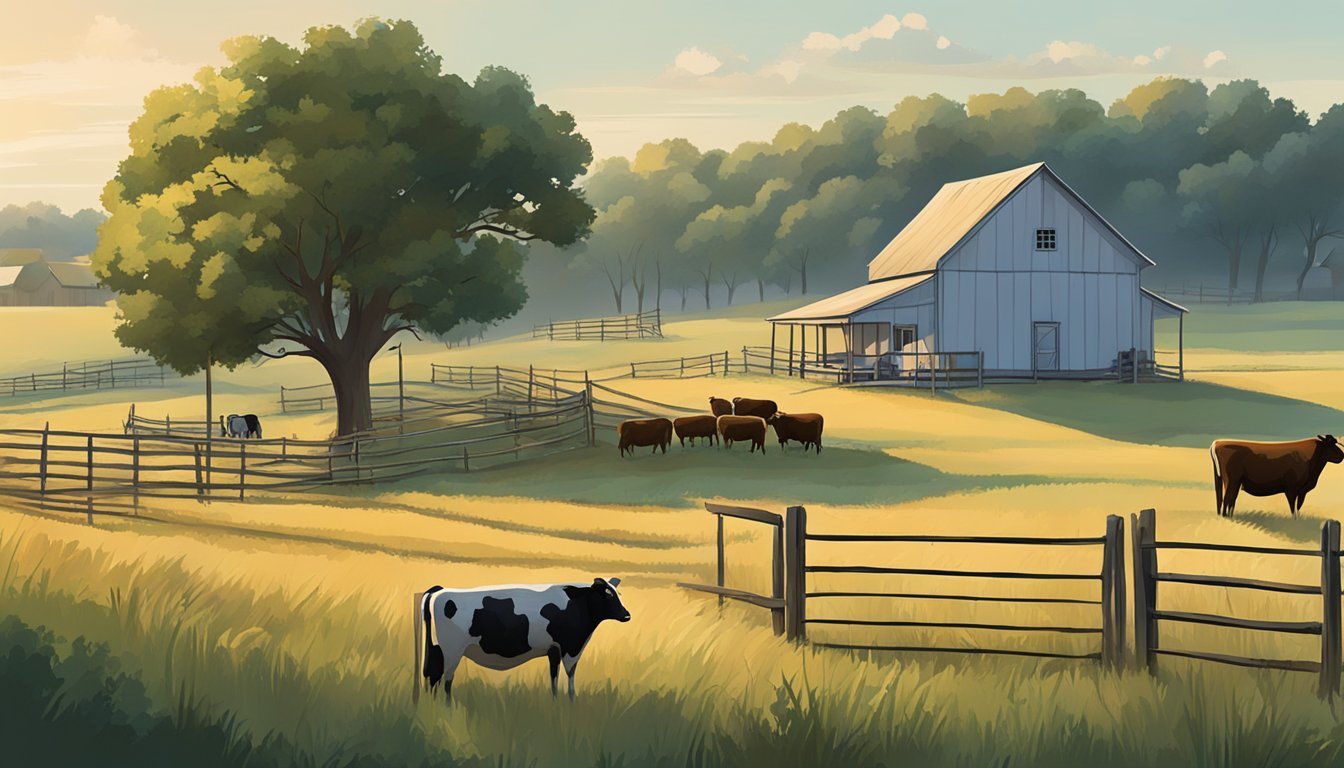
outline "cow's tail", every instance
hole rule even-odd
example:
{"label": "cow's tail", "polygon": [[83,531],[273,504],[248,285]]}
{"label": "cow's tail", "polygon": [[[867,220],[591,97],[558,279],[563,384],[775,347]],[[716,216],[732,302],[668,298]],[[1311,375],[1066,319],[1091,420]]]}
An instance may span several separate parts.
{"label": "cow's tail", "polygon": [[419,621],[423,624],[424,638],[424,653],[421,672],[427,687],[430,691],[434,690],[443,677],[445,664],[442,648],[435,643],[432,628],[432,598],[434,593],[441,591],[443,587],[435,585],[429,588],[423,595],[420,606]]}
{"label": "cow's tail", "polygon": [[1222,515],[1224,511],[1223,496],[1223,486],[1219,463],[1216,451],[1216,442],[1210,445],[1210,454],[1213,471],[1213,479],[1217,510],[1218,514]]}

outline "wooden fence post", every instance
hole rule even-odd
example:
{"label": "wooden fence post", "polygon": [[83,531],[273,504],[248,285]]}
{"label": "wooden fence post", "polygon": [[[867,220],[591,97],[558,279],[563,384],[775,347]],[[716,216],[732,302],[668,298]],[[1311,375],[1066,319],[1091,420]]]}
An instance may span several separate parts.
{"label": "wooden fence post", "polygon": [[529,366],[528,391],[527,398],[529,412],[531,412],[534,395],[534,366],[530,363]]}
{"label": "wooden fence post", "polygon": [[423,592],[415,592],[414,596],[413,609],[413,629],[412,634],[414,649],[414,656],[415,662],[412,666],[413,674],[413,687],[412,696],[413,704],[418,704],[422,682],[420,674],[420,666],[422,655],[421,641],[420,637],[423,631],[421,625],[422,619],[422,612]]}
{"label": "wooden fence post", "polygon": [[500,365],[495,365],[495,373],[497,396],[499,396],[502,392],[502,377]]}
{"label": "wooden fence post", "polygon": [[93,491],[94,479],[93,436],[89,435],[87,439],[86,447],[87,479],[86,487],[88,491]]}
{"label": "wooden fence post", "polygon": [[722,376],[727,377],[729,373],[729,351],[725,349],[724,356],[724,362],[722,368]]}
{"label": "wooden fence post", "polygon": [[282,413],[287,413],[287,407],[286,400],[285,387],[281,384],[280,391],[280,402],[282,409]]}
{"label": "wooden fence post", "polygon": [[630,362],[631,374],[632,379],[636,378],[636,366],[634,362]]}
{"label": "wooden fence post", "polygon": [[194,443],[195,477],[198,498],[203,497],[204,493],[204,488],[202,482],[202,472],[201,459],[202,461],[201,447],[199,443]]}
{"label": "wooden fence post", "polygon": [[590,379],[589,372],[585,370],[584,374],[585,388],[586,417],[588,432],[588,447],[595,447],[595,405],[593,401],[593,387]]}
{"label": "wooden fence post", "polygon": [[806,565],[806,509],[802,506],[793,506],[786,509],[784,538],[785,560],[785,634],[787,639],[798,642],[806,641],[805,619]]}
{"label": "wooden fence post", "polygon": [[469,459],[468,448],[464,444],[462,454],[462,459],[464,472],[470,472]]}
{"label": "wooden fence post", "polygon": [[239,474],[239,501],[244,500],[245,490],[246,459],[245,448],[246,442],[239,442],[240,461]]}
{"label": "wooden fence post", "polygon": [[1322,524],[1321,539],[1323,614],[1321,641],[1322,643],[1319,694],[1323,699],[1330,699],[1339,693],[1341,668],[1341,622],[1340,521],[1328,520]]}
{"label": "wooden fence post", "polygon": [[[725,549],[724,520],[723,515],[715,515],[717,523],[716,552],[716,585],[722,589],[725,585]],[[723,595],[719,595],[718,600],[719,607],[722,608],[725,602]]]}
{"label": "wooden fence post", "polygon": [[1104,669],[1119,670],[1123,667],[1125,610],[1124,606],[1123,531],[1123,520],[1118,516],[1110,514],[1107,518],[1101,578],[1102,592],[1101,600],[1102,620],[1102,662]]}
{"label": "wooden fence post", "polygon": [[90,527],[94,525],[94,517],[93,498],[91,494],[86,496],[86,507],[87,523]]}
{"label": "wooden fence post", "polygon": [[[777,600],[783,600],[785,587],[785,577],[783,531],[782,525],[773,525],[771,558],[772,566],[772,587],[771,596]],[[776,636],[782,636],[785,632],[785,612],[783,607],[771,608],[772,628]]]}
{"label": "wooden fence post", "polygon": [[132,484],[133,506],[134,513],[138,515],[139,503],[139,482],[140,462],[139,439],[138,435],[134,435],[132,441]]}
{"label": "wooden fence post", "polygon": [[1152,616],[1156,608],[1157,593],[1156,570],[1156,550],[1150,547],[1156,542],[1155,527],[1155,510],[1147,509],[1136,515],[1131,515],[1131,535],[1133,560],[1135,653],[1136,664],[1145,665],[1150,674],[1156,674],[1157,620]]}
{"label": "wooden fence post", "polygon": [[49,421],[44,424],[41,442],[39,467],[40,477],[40,494],[45,495],[47,483],[48,455],[49,431]]}

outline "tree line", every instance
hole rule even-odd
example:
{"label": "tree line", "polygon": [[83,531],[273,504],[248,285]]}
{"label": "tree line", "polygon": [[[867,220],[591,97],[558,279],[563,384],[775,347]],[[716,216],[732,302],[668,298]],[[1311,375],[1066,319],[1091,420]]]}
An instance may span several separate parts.
{"label": "tree line", "polygon": [[1044,161],[1154,260],[1168,279],[1226,279],[1229,291],[1251,286],[1258,301],[1269,278],[1293,287],[1300,298],[1309,269],[1324,259],[1323,245],[1344,234],[1344,187],[1335,170],[1344,166],[1344,106],[1335,106],[1313,121],[1289,99],[1276,97],[1254,80],[1237,80],[1209,88],[1197,79],[1161,78],[1138,86],[1106,108],[1076,88],[1030,93],[1023,88],[972,96],[964,104],[938,95],[905,98],[885,115],[864,107],[847,108],[819,127],[787,123],[768,141],[748,141],[728,150],[702,150],[683,138],[646,144],[633,156],[601,160],[583,186],[587,200],[598,211],[588,240],[570,249],[574,268],[606,285],[618,313],[660,305],[665,292],[684,309],[692,298],[709,309],[713,295],[732,303],[746,286],[760,300],[769,290],[790,294],[852,286],[865,280],[864,265],[944,183]]}

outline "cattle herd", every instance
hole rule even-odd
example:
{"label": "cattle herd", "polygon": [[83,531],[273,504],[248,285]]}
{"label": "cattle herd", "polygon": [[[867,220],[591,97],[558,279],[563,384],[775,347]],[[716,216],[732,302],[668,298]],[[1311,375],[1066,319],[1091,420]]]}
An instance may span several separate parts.
{"label": "cattle herd", "polygon": [[688,440],[695,446],[697,438],[707,445],[719,444],[729,449],[734,442],[750,442],[749,452],[764,451],[768,426],[773,428],[782,449],[789,440],[801,443],[804,449],[813,448],[819,454],[822,446],[823,416],[815,413],[783,413],[775,401],[737,397],[730,401],[710,396],[710,413],[674,418],[654,418],[626,420],[617,425],[618,447],[622,456],[638,447],[651,447],[654,453],[660,450],[665,454],[675,434],[683,448]]}

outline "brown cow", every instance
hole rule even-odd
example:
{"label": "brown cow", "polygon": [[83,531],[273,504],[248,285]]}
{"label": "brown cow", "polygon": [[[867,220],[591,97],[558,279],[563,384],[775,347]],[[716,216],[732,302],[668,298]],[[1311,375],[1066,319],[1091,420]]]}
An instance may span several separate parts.
{"label": "brown cow", "polygon": [[733,405],[728,401],[723,399],[710,396],[709,401],[711,412],[715,417],[726,415],[731,415],[733,412]]}
{"label": "brown cow", "polygon": [[617,428],[619,438],[618,447],[623,457],[628,449],[632,452],[634,447],[652,446],[655,454],[660,446],[665,455],[671,440],[673,431],[672,421],[665,418],[654,418],[650,419],[628,420],[620,423]]}
{"label": "brown cow", "polygon": [[1288,501],[1291,514],[1296,517],[1308,492],[1314,488],[1326,463],[1339,463],[1344,460],[1344,450],[1333,435],[1319,435],[1315,438],[1286,442],[1254,442],[1227,440],[1215,440],[1209,449],[1213,463],[1217,510],[1220,515],[1231,517],[1234,513],[1238,492],[1244,490],[1250,495],[1263,497],[1283,493]]}
{"label": "brown cow", "polygon": [[738,397],[733,399],[733,414],[741,416],[757,416],[764,419],[771,419],[779,410],[774,400],[760,400]]}
{"label": "brown cow", "polygon": [[684,446],[686,438],[690,438],[693,445],[697,437],[708,438],[710,446],[715,444],[717,435],[716,417],[711,415],[697,415],[677,418],[673,420],[673,428],[682,446]]}
{"label": "brown cow", "polygon": [[766,432],[766,421],[758,416],[746,416],[726,415],[718,417],[717,422],[718,431],[722,444],[726,447],[730,447],[734,441],[743,440],[750,440],[752,444],[750,452],[754,452],[758,447],[764,455],[764,444]]}
{"label": "brown cow", "polygon": [[802,443],[805,451],[810,445],[815,446],[815,450],[819,454],[822,447],[821,440],[824,422],[823,417],[819,414],[812,413],[800,414],[793,414],[777,413],[771,422],[782,449],[787,441],[792,440]]}

